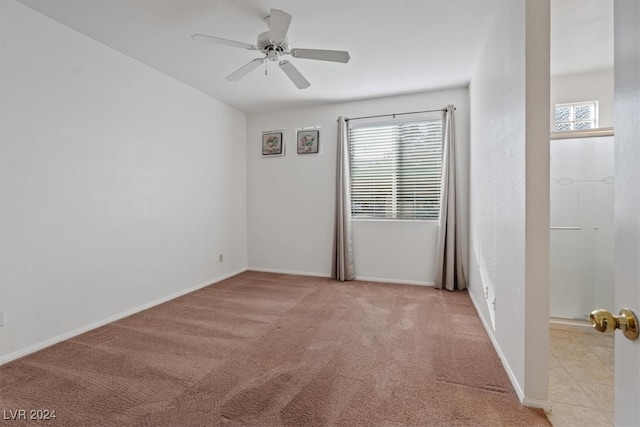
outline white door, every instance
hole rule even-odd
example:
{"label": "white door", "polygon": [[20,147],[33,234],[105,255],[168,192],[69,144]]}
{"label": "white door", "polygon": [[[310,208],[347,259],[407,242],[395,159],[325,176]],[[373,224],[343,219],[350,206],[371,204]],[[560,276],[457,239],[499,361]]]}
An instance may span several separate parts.
{"label": "white door", "polygon": [[[616,264],[615,279],[615,303],[616,311],[625,306],[640,316],[640,0],[614,0],[614,44],[615,98],[614,124],[615,130],[615,251]],[[616,330],[615,343],[615,426],[640,426],[640,339],[633,341],[627,339],[620,332]]]}

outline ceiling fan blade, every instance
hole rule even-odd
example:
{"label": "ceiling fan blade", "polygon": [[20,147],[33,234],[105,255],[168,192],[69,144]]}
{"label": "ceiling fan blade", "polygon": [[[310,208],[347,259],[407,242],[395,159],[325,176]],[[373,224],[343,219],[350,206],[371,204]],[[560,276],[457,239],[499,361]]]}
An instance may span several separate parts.
{"label": "ceiling fan blade", "polygon": [[205,35],[199,34],[193,34],[191,37],[193,40],[198,41],[227,46],[241,48],[249,50],[257,50],[256,46],[247,43],[230,40],[222,38]]}
{"label": "ceiling fan blade", "polygon": [[306,79],[297,69],[293,64],[288,61],[284,60],[279,63],[279,66],[285,73],[295,85],[299,89],[304,89],[310,86],[310,83]]}
{"label": "ceiling fan blade", "polygon": [[227,77],[226,76],[226,80],[231,81],[238,81],[244,77],[252,71],[261,65],[266,60],[263,58],[258,58],[249,62]]}
{"label": "ceiling fan blade", "polygon": [[269,25],[270,31],[269,36],[271,40],[277,43],[283,42],[285,38],[287,33],[292,19],[291,15],[281,10],[275,9],[271,9],[269,17]]}
{"label": "ceiling fan blade", "polygon": [[293,57],[297,58],[319,60],[336,62],[347,63],[350,59],[350,54],[346,51],[325,50],[313,49],[291,49],[290,53]]}

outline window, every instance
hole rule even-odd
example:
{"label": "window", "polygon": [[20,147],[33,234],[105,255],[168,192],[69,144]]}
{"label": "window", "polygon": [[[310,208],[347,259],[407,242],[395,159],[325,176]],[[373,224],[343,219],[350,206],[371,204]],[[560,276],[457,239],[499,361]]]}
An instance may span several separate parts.
{"label": "window", "polygon": [[567,104],[556,104],[555,109],[554,131],[569,131],[591,129],[597,128],[598,104],[596,100],[591,102]]}
{"label": "window", "polygon": [[437,220],[439,216],[442,154],[442,118],[439,114],[437,118],[388,123],[376,123],[352,127],[349,132],[351,169],[351,200],[352,218],[357,219],[406,219]]}

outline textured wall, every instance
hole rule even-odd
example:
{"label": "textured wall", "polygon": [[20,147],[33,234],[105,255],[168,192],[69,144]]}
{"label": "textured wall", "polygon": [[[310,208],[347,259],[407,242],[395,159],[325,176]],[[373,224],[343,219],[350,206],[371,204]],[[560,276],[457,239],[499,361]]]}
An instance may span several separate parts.
{"label": "textured wall", "polygon": [[[537,370],[540,380],[531,379],[534,387],[530,397],[546,401],[546,347],[544,343],[549,303],[540,305],[540,300],[548,297],[548,154],[549,150],[548,125],[549,83],[548,2],[513,1],[502,4],[474,71],[470,87],[471,133],[471,183],[470,252],[471,274],[470,291],[486,324],[519,396],[524,400],[528,396],[525,369],[537,357],[545,367]],[[528,334],[539,341],[537,352],[527,344]],[[541,269],[536,277],[535,268]],[[535,38],[536,27],[540,34]],[[538,289],[531,295],[527,292]]]}
{"label": "textured wall", "polygon": [[[0,356],[5,360],[119,315],[246,268],[246,212],[245,115],[17,3],[3,0],[1,4],[1,158],[1,307],[5,316],[5,326],[1,328]],[[225,262],[218,263],[218,253],[225,253]]]}

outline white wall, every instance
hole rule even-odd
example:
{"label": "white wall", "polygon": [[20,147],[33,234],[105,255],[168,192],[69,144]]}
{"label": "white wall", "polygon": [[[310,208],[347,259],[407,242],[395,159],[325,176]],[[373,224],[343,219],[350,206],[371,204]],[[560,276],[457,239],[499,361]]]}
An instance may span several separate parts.
{"label": "white wall", "polygon": [[591,101],[599,101],[599,120],[598,127],[613,127],[614,76],[613,68],[609,69],[599,70],[576,74],[553,76],[551,79],[551,125],[553,128],[554,110],[555,104]]}
{"label": "white wall", "polygon": [[[247,119],[248,217],[249,267],[254,269],[289,272],[326,276],[331,275],[332,247],[334,228],[334,209],[337,120],[338,116],[354,117],[441,108],[449,104],[456,105],[456,130],[463,159],[461,168],[467,171],[468,141],[468,89],[453,89],[435,92],[334,104],[291,110],[251,114]],[[407,283],[432,283],[435,245],[438,229],[438,222],[358,221],[354,221],[353,230],[356,277]],[[321,126],[320,141],[321,153],[317,155],[300,155],[296,153],[295,128]],[[261,158],[261,131],[283,130],[286,156]]]}
{"label": "white wall", "polygon": [[[475,68],[470,85],[471,144],[470,249],[470,293],[519,396],[526,405],[545,406],[547,399],[548,298],[549,150],[548,120],[549,90],[549,1],[529,2],[521,0],[502,3],[494,26],[487,39]],[[485,292],[495,297],[495,306],[485,298]],[[492,319],[495,314],[495,329]]]}
{"label": "white wall", "polygon": [[[37,13],[11,0],[1,1],[1,133],[1,240],[0,307],[4,312],[5,326],[0,327],[0,360],[6,361],[127,313],[246,268],[246,115]],[[224,263],[217,263],[219,253],[225,253]]]}

